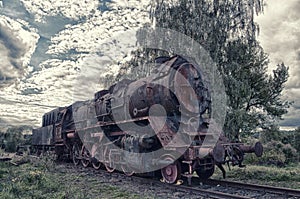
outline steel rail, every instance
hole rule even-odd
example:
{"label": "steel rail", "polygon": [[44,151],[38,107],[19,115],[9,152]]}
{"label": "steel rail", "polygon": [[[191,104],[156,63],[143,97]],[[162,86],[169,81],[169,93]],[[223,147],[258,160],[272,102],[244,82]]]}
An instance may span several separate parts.
{"label": "steel rail", "polygon": [[170,184],[164,183],[156,179],[146,178],[141,177],[137,176],[131,176],[132,180],[134,181],[138,181],[142,183],[146,183],[148,184],[155,185],[159,186],[164,187],[171,190],[179,191],[188,193],[192,193],[199,194],[199,196],[203,196],[204,198],[211,197],[209,198],[226,199],[251,199],[251,197],[244,196],[233,194],[226,193],[218,191],[209,190],[200,188],[198,187],[194,187],[183,185]]}
{"label": "steel rail", "polygon": [[[82,172],[86,171],[90,171],[94,173],[103,173],[101,174],[112,176],[116,178],[125,178],[129,180],[129,181],[138,182],[142,184],[148,184],[152,186],[157,186],[178,192],[178,191],[191,194],[191,193],[196,194],[198,194],[204,198],[226,199],[251,199],[251,197],[241,196],[239,195],[210,190],[204,189],[197,187],[193,187],[181,184],[181,185],[163,183],[157,178],[150,178],[139,176],[127,176],[121,172],[117,172],[109,173],[106,171],[102,169],[98,170],[94,170],[96,169],[89,167],[87,168],[83,168]],[[80,168],[83,166],[76,166]]]}
{"label": "steel rail", "polygon": [[211,179],[203,180],[197,179],[198,182],[198,180],[201,182],[210,185],[219,185],[225,187],[230,187],[241,188],[249,190],[258,191],[266,193],[272,193],[290,197],[295,197],[300,198],[300,190],[296,189],[285,188],[281,187],[277,187],[265,185],[261,185],[248,183],[244,183],[233,181],[219,180]]}
{"label": "steel rail", "polygon": [[[168,189],[176,191],[182,191],[180,192],[199,194],[199,196],[221,199],[250,199],[254,196],[245,196],[223,192],[201,188],[199,185],[201,183],[209,185],[235,188],[261,192],[265,193],[269,193],[278,194],[282,196],[286,196],[300,198],[300,190],[287,188],[269,186],[265,185],[261,185],[231,181],[210,179],[204,180],[199,179],[201,178],[195,177],[192,178],[192,186],[188,186],[184,184],[179,185],[173,184],[162,183],[159,179],[155,178],[147,178],[139,176],[127,176],[120,172],[108,173],[104,170],[100,169],[101,170],[96,170],[92,168],[83,168],[82,172],[87,171],[91,171],[94,173],[101,173],[107,175],[113,176],[117,178],[122,177],[132,181],[137,182],[144,184],[148,184],[152,186],[157,186]],[[77,168],[81,168],[81,166],[77,166]]]}

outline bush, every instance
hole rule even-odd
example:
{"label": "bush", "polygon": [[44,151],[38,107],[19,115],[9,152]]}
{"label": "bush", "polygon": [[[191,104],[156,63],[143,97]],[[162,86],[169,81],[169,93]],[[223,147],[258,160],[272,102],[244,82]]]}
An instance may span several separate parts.
{"label": "bush", "polygon": [[291,163],[295,163],[298,162],[298,154],[296,149],[294,148],[289,144],[283,144],[282,142],[278,141],[271,141],[265,144],[264,145],[264,151],[262,157],[258,158],[253,154],[247,154],[245,158],[245,164],[249,164],[249,163],[253,164],[264,165],[270,165],[281,166],[279,167],[285,166]]}
{"label": "bush", "polygon": [[297,151],[293,146],[292,148],[291,144],[285,144],[282,149],[282,151],[285,155],[286,159],[285,163],[290,163],[297,162],[299,157],[298,158],[299,154],[298,155]]}
{"label": "bush", "polygon": [[16,152],[18,144],[22,142],[23,138],[22,132],[16,131],[10,131],[9,133],[9,130],[6,134],[5,145],[5,150],[8,152]]}
{"label": "bush", "polygon": [[31,143],[30,139],[31,137],[27,135],[25,140],[25,135],[22,133],[26,131],[28,134],[28,130],[30,132],[32,128],[27,126],[19,126],[17,127],[12,127],[7,129],[6,132],[0,132],[0,140],[1,148],[3,148],[8,152],[16,152],[18,147],[18,146],[23,145],[29,144]]}
{"label": "bush", "polygon": [[[300,169],[299,164],[295,164],[295,165],[288,166],[283,168],[279,168],[274,166],[250,165],[241,169],[242,168],[233,167],[232,170],[228,171],[228,175],[227,176],[230,180],[239,181],[244,181],[257,184],[262,184],[276,186],[282,186],[286,187],[299,189],[300,184],[298,183],[300,180]],[[217,174],[218,170],[217,171],[215,175],[217,179],[219,179],[221,175]]]}
{"label": "bush", "polygon": [[[262,164],[275,165],[279,166],[283,166],[287,164],[299,162],[300,156],[300,129],[293,131],[280,131],[278,127],[273,126],[269,129],[266,129],[261,132],[261,140],[264,145],[264,152],[263,156],[258,160]],[[257,162],[252,156],[246,157],[246,161],[252,162],[253,160],[256,164]]]}

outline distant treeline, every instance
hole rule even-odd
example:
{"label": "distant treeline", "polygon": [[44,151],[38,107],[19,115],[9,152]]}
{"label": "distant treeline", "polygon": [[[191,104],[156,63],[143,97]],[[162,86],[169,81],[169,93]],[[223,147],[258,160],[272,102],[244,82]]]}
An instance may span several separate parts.
{"label": "distant treeline", "polygon": [[16,152],[18,147],[19,146],[30,145],[31,141],[31,137],[30,135],[32,128],[31,126],[24,125],[22,126],[10,127],[5,130],[0,130],[0,148],[8,152]]}
{"label": "distant treeline", "polygon": [[293,131],[285,131],[279,130],[278,126],[274,126],[269,129],[265,130],[260,133],[260,140],[264,146],[264,152],[262,158],[251,158],[250,162],[254,163],[271,165],[282,166],[293,163],[300,163],[300,127]]}

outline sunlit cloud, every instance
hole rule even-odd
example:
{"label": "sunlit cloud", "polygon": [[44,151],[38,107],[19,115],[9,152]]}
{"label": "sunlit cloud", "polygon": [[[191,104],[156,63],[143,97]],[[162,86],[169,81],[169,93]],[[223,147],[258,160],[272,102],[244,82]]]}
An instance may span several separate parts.
{"label": "sunlit cloud", "polygon": [[[92,97],[94,93],[103,88],[99,79],[107,74],[111,74],[118,69],[118,63],[130,58],[122,48],[99,48],[103,42],[112,38],[119,38],[120,47],[124,46],[122,41],[130,38],[121,36],[126,32],[150,23],[148,11],[150,0],[138,1],[115,0],[105,1],[52,0],[48,1],[40,0],[19,0],[25,8],[18,9],[14,15],[14,6],[4,7],[0,10],[0,123],[19,124],[40,125],[42,114],[58,106],[67,106],[78,100],[86,100]],[[259,39],[266,52],[270,54],[270,72],[279,64],[283,62],[290,67],[290,77],[284,92],[284,98],[295,102],[281,125],[288,126],[299,126],[300,110],[300,80],[300,28],[300,2],[296,0],[283,1],[277,0],[268,0],[264,15],[259,16],[257,20],[261,27]],[[84,84],[87,76],[89,79],[89,83]],[[23,9],[26,14],[18,13]],[[20,16],[31,16],[24,19]],[[34,66],[29,65],[34,62]]]}
{"label": "sunlit cloud", "polygon": [[[43,114],[59,106],[66,106],[70,105],[77,100],[85,100],[93,98],[95,92],[104,88],[99,78],[116,71],[118,67],[118,63],[117,59],[123,59],[125,55],[120,53],[118,57],[112,56],[117,54],[115,49],[106,50],[106,54],[110,54],[111,58],[104,54],[100,48],[101,41],[109,40],[109,38],[120,35],[124,32],[133,28],[140,27],[149,22],[148,12],[145,10],[150,1],[137,2],[132,0],[131,3],[121,4],[117,1],[112,1],[103,7],[109,7],[110,11],[101,10],[104,2],[94,1],[87,2],[74,0],[70,1],[61,0],[59,1],[44,1],[40,0],[34,1],[21,0],[27,10],[33,18],[29,18],[27,24],[17,25],[20,20],[15,18],[10,20],[12,31],[7,32],[6,36],[12,36],[8,43],[3,43],[0,47],[0,54],[7,63],[9,63],[18,74],[13,78],[10,84],[4,86],[0,91],[0,123],[16,124],[16,125],[25,123],[36,126],[41,125],[41,119]],[[22,60],[22,67],[26,71],[19,74],[19,69],[11,63],[11,55],[19,55],[17,61]],[[23,34],[14,34],[15,30],[25,28],[31,34],[37,36],[34,44],[28,41],[30,36]],[[37,52],[31,57],[25,56],[35,50],[28,50],[28,46],[36,48]],[[14,53],[8,48],[9,44],[13,46]],[[3,15],[8,13],[4,4]],[[61,20],[62,16],[73,20]],[[46,20],[48,25],[53,27],[46,27],[44,23]],[[33,59],[34,66],[29,66]],[[30,23],[36,30],[30,28]],[[29,57],[24,61],[23,57]],[[59,22],[57,26],[56,17]],[[74,24],[69,23],[76,20]]]}
{"label": "sunlit cloud", "polygon": [[26,73],[28,69],[28,65],[30,61],[31,56],[35,49],[36,44],[39,37],[33,30],[24,29],[24,21],[16,21],[8,17],[0,15],[0,76],[0,85],[10,83],[16,78],[20,77]]}

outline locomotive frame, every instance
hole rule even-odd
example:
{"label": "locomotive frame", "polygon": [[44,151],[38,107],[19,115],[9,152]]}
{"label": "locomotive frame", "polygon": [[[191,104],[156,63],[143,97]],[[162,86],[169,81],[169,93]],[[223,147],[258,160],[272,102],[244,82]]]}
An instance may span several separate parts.
{"label": "locomotive frame", "polygon": [[[181,56],[176,55],[172,57],[162,57],[156,60],[161,66],[156,72],[148,77],[135,81],[125,79],[112,86],[107,90],[102,90],[96,93],[94,99],[75,103],[69,106],[57,108],[43,115],[42,127],[33,130],[32,147],[37,154],[50,150],[54,151],[58,159],[71,159],[76,166],[81,162],[85,168],[91,164],[96,170],[104,166],[108,172],[112,172],[116,169],[121,170],[129,176],[135,173],[149,173],[156,174],[158,169],[153,172],[148,172],[147,168],[156,165],[160,166],[160,172],[165,183],[174,183],[183,175],[188,177],[189,183],[194,172],[201,178],[206,179],[213,175],[215,166],[219,166],[225,178],[225,171],[222,165],[230,162],[234,165],[242,166],[243,157],[245,153],[254,153],[259,157],[263,153],[262,145],[258,142],[253,146],[246,146],[242,143],[231,143],[221,132],[207,131],[212,123],[210,116],[211,108],[211,99],[208,87],[203,81],[201,73],[195,69],[194,65]],[[163,148],[163,154],[158,158],[152,159],[145,155]],[[164,113],[154,111],[150,116],[151,108],[157,104],[166,111]],[[182,132],[181,126],[189,128],[191,121],[196,123],[191,130]],[[141,127],[148,126],[152,128],[147,132],[137,130],[136,125]],[[173,89],[161,86],[160,82],[167,82]],[[207,143],[203,140],[216,140],[216,142]],[[190,84],[190,89],[186,89],[186,84]],[[171,76],[171,81],[165,78]],[[193,91],[195,96],[190,96]],[[117,151],[116,147],[122,149]],[[182,80],[181,76],[187,80]],[[161,120],[165,121],[161,125]]]}

